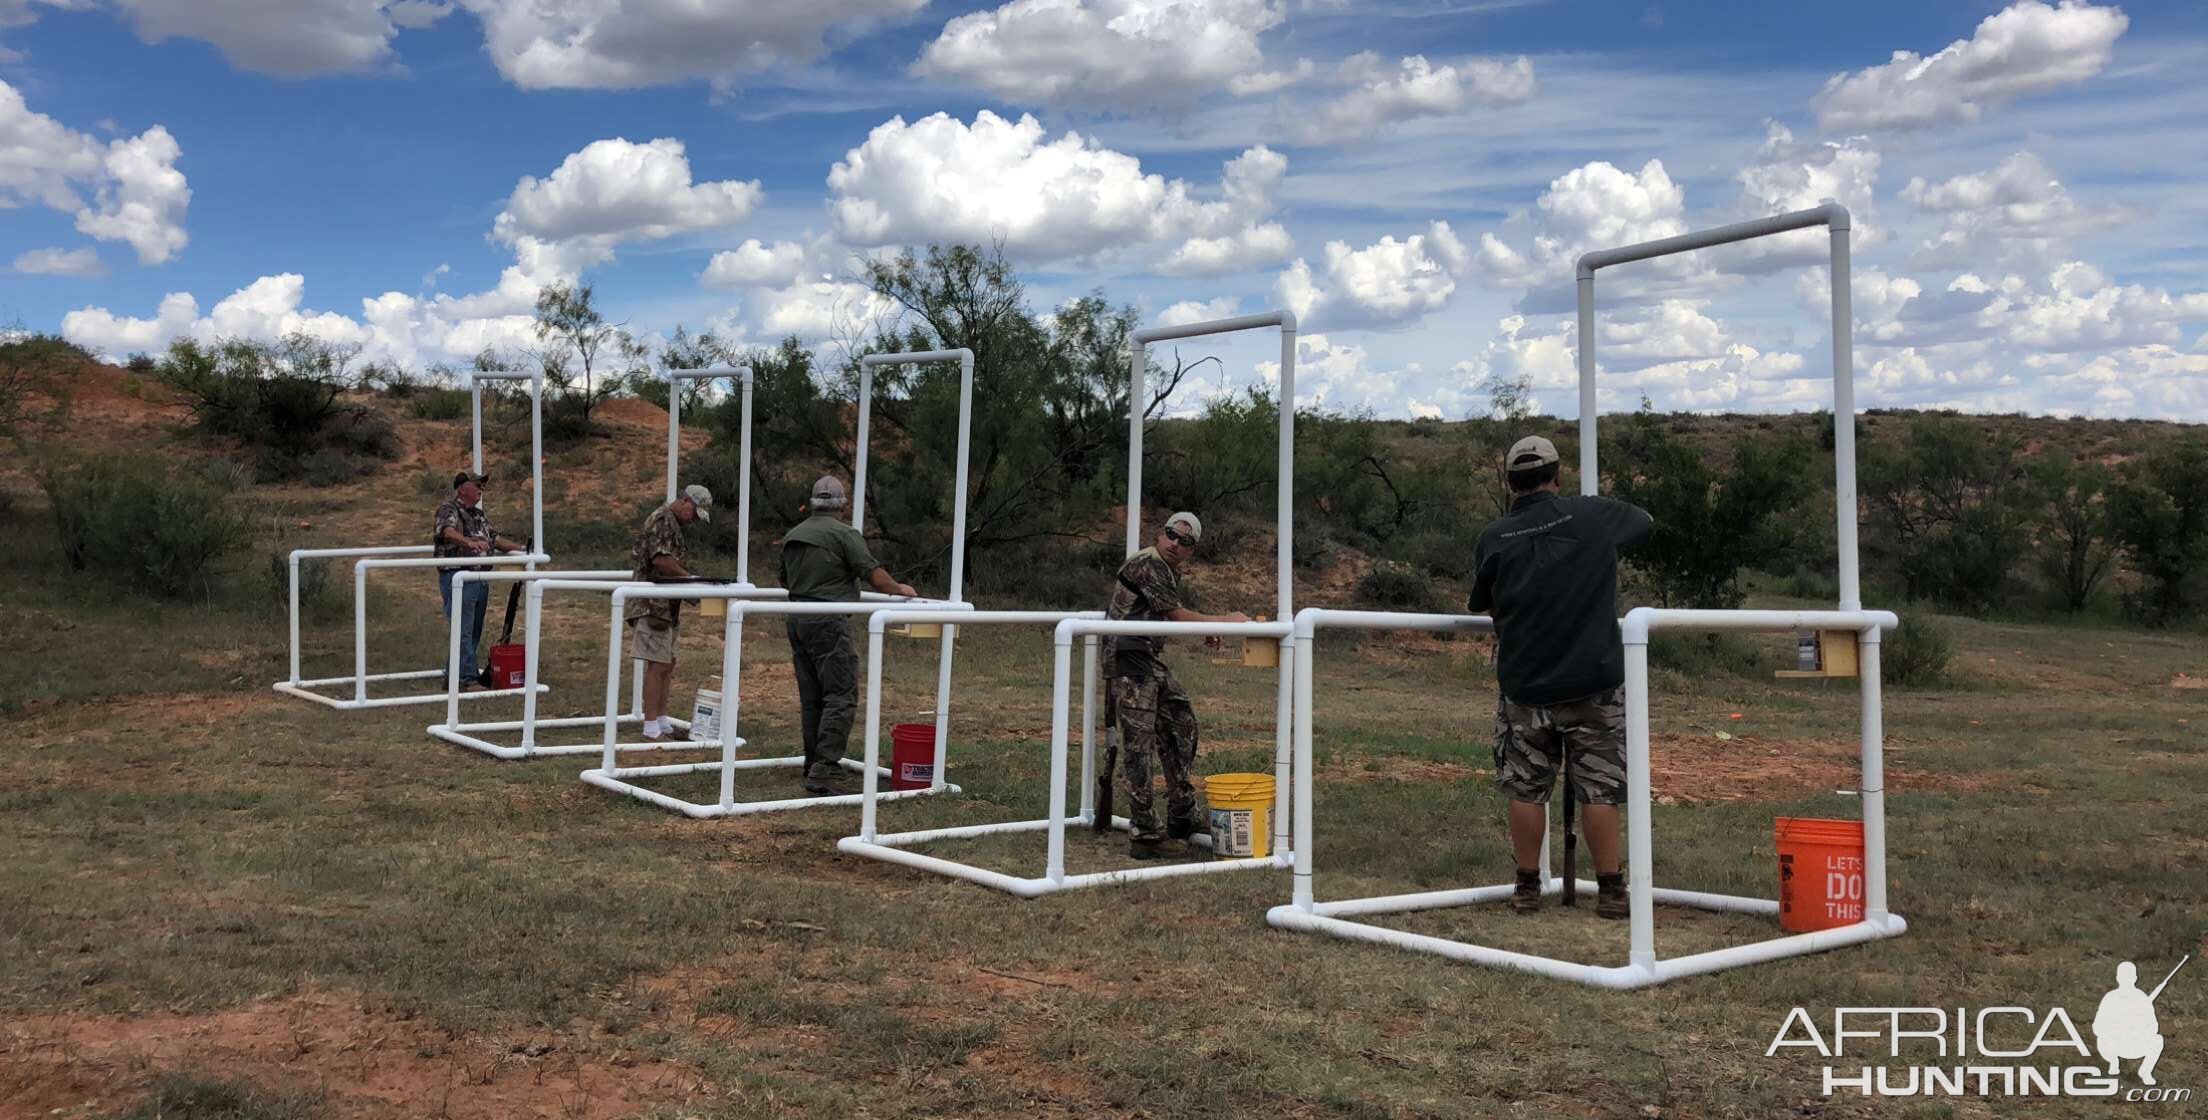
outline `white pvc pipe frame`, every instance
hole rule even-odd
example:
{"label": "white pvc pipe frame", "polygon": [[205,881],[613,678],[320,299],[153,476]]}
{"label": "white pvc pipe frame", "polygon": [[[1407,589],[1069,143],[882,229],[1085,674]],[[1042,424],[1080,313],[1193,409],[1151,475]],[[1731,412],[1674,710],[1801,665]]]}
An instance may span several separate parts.
{"label": "white pvc pipe frame", "polygon": [[[740,608],[733,603],[724,624],[723,758],[721,762],[618,769],[609,749],[600,767],[583,773],[584,782],[698,818],[730,816],[755,812],[857,803],[861,794],[744,803],[733,801],[733,770],[804,764],[803,756],[736,761],[732,749],[743,740],[731,733],[740,718],[740,649],[746,614],[858,614],[880,609],[881,601],[909,602],[862,591],[862,604],[793,604]],[[851,525],[863,532],[874,370],[877,366],[956,362],[960,372],[950,589],[946,604],[962,604],[975,357],[968,347],[944,350],[873,354],[861,358],[856,441],[857,457],[851,489]],[[711,806],[688,802],[638,786],[629,780],[714,769],[722,770],[721,801]],[[936,754],[944,755],[950,708],[950,687],[956,627],[945,625],[941,637],[936,713]],[[749,490],[752,372],[740,370],[743,395],[742,495],[740,505],[744,536],[740,544],[739,580],[748,561]],[[670,385],[668,501],[676,495],[680,385]],[[680,371],[679,376],[690,378],[721,376],[738,370]],[[606,718],[610,740],[617,700],[609,700]],[[702,597],[763,598],[767,596],[731,595]]]}
{"label": "white pvc pipe frame", "polygon": [[[530,382],[531,411],[532,540],[539,551],[523,556],[429,558],[435,546],[419,545],[293,550],[288,556],[289,678],[271,685],[274,691],[345,710],[438,703],[448,699],[444,692],[371,699],[366,695],[369,682],[430,679],[447,676],[452,667],[371,675],[366,668],[365,569],[372,567],[422,567],[445,568],[525,563],[531,570],[550,559],[544,551],[542,418],[543,372],[528,374],[481,370],[471,376],[471,471],[483,472],[482,385],[486,382]],[[300,562],[304,559],[331,559],[356,558],[354,597],[355,665],[351,676],[313,679],[301,678],[301,619],[299,605]],[[351,684],[350,699],[335,698],[313,690],[323,686]],[[516,689],[466,693],[469,700],[517,695]]]}
{"label": "white pvc pipe frame", "polygon": [[[1290,855],[1283,846],[1291,733],[1291,653],[1286,622],[1227,624],[1121,622],[1063,615],[1055,633],[1053,756],[1049,814],[1043,819],[891,834],[874,833],[871,803],[864,810],[861,834],[838,841],[841,850],[970,881],[1028,898],[1065,890],[1155,878],[1258,868],[1286,868]],[[1268,857],[1163,866],[1070,876],[1064,872],[1065,826],[1090,824],[1094,818],[1092,716],[1095,650],[1085,647],[1082,813],[1067,818],[1064,784],[1068,768],[1071,646],[1074,637],[1109,634],[1243,635],[1281,641],[1276,710],[1276,781],[1272,852]],[[1136,331],[1130,339],[1129,444],[1126,556],[1141,549],[1142,473],[1146,347],[1153,342],[1278,327],[1281,339],[1278,441],[1276,604],[1283,620],[1292,614],[1293,467],[1296,318],[1290,311],[1280,311]],[[1021,878],[905,849],[909,846],[939,840],[1038,830],[1050,831],[1045,872],[1041,878]],[[938,704],[937,766],[943,758],[944,704]],[[869,726],[869,762],[878,761],[877,727]],[[1114,817],[1114,826],[1127,827],[1126,819]],[[948,657],[942,689],[947,697]],[[991,612],[1024,616],[1041,612]],[[953,627],[945,625],[946,644]]]}
{"label": "white pvc pipe frame", "polygon": [[[1896,615],[1882,611],[1663,610],[1640,607],[1621,621],[1625,660],[1630,951],[1626,965],[1605,967],[1506,950],[1354,921],[1354,917],[1448,908],[1500,901],[1512,895],[1514,884],[1323,902],[1315,900],[1312,790],[1313,657],[1319,629],[1482,631],[1492,628],[1485,617],[1309,609],[1298,614],[1292,639],[1299,647],[1296,694],[1294,887],[1290,904],[1270,909],[1266,920],[1275,927],[1316,932],[1611,989],[1633,989],[1738,966],[1776,960],[1901,935],[1908,924],[1888,906],[1880,675],[1880,635],[1898,625]],[[1779,905],[1770,899],[1654,887],[1649,780],[1648,643],[1658,630],[1781,632],[1805,629],[1856,630],[1860,646],[1862,804],[1865,841],[1865,912],[1863,920],[1840,927],[1659,960],[1654,947],[1655,903],[1776,917]],[[1552,878],[1544,855],[1542,873],[1544,894],[1560,892],[1563,882]]]}
{"label": "white pvc pipe frame", "polygon": [[[1836,204],[1583,255],[1577,269],[1582,493],[1599,492],[1593,278],[1600,268],[1822,225],[1830,230],[1839,611],[1681,611],[1638,608],[1621,621],[1627,706],[1630,953],[1626,966],[1606,968],[1480,946],[1349,921],[1349,915],[1392,913],[1475,904],[1508,897],[1514,884],[1323,903],[1313,898],[1310,788],[1312,696],[1310,660],[1317,628],[1329,625],[1370,629],[1461,629],[1474,623],[1467,617],[1310,610],[1297,617],[1296,730],[1296,877],[1291,903],[1268,912],[1268,922],[1279,927],[1320,932],[1615,989],[1638,988],[1687,976],[1902,935],[1908,924],[1888,908],[1879,637],[1899,624],[1891,612],[1861,610],[1857,547],[1849,213]],[[1863,922],[1666,960],[1656,958],[1653,937],[1654,902],[1775,916],[1778,904],[1764,899],[1653,887],[1648,765],[1648,635],[1660,629],[1754,631],[1853,629],[1859,634],[1866,900]],[[1544,837],[1543,891],[1562,890],[1549,874]]]}
{"label": "white pvc pipe frame", "polygon": [[[735,801],[734,780],[735,771],[800,766],[807,762],[803,756],[737,760],[734,751],[746,741],[734,733],[736,713],[740,710],[736,635],[746,614],[785,615],[857,615],[921,602],[938,611],[955,613],[971,609],[961,604],[872,595],[867,602],[746,601],[749,590],[732,587],[626,584],[613,587],[610,609],[610,641],[600,766],[581,772],[581,781],[701,820],[827,805],[851,805],[863,800],[860,794],[809,796],[750,802]],[[729,600],[724,629],[723,671],[724,692],[720,738],[712,744],[723,748],[720,761],[621,768],[616,763],[619,692],[620,640],[626,603],[633,598]],[[719,798],[714,804],[691,802],[639,786],[632,780],[706,772],[720,772]],[[939,783],[915,794],[958,791],[958,787]],[[545,580],[532,586],[558,589],[582,584]],[[847,757],[841,761],[846,769],[861,770],[861,764]]]}
{"label": "white pvc pipe frame", "polygon": [[[601,718],[590,716],[538,719],[535,701],[526,699],[522,719],[464,723],[457,718],[457,687],[447,698],[447,719],[426,729],[431,736],[504,760],[598,753],[600,743],[539,744],[536,737],[540,728],[597,726]],[[749,368],[724,366],[692,370],[667,370],[669,390],[665,500],[672,503],[678,486],[680,415],[683,381],[736,380],[741,394],[740,422],[738,519],[739,527],[737,587],[751,588],[746,574],[748,563],[753,374]],[[525,629],[525,690],[536,687],[541,659],[541,595],[528,597]],[[634,582],[630,570],[566,571],[475,578],[505,581],[550,578],[570,580]],[[671,750],[711,748],[719,743],[665,738],[619,744],[620,750]],[[636,660],[633,670],[631,711],[620,721],[641,723],[644,662]],[[484,738],[484,734],[520,732],[521,742],[510,747]],[[669,717],[674,726],[687,731],[690,721]],[[457,644],[457,628],[451,640]]]}

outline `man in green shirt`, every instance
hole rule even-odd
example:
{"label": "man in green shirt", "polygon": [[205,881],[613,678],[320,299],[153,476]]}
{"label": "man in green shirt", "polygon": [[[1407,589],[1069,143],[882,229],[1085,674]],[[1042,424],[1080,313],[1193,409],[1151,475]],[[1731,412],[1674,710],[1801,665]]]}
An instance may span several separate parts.
{"label": "man in green shirt", "polygon": [[[802,711],[801,720],[805,762],[804,789],[817,795],[856,792],[841,764],[857,709],[857,660],[846,615],[791,615],[786,617],[786,630],[792,651]],[[779,574],[792,602],[857,602],[860,598],[858,582],[863,579],[878,593],[910,597],[918,595],[912,586],[897,582],[871,554],[860,531],[836,515],[848,507],[848,493],[841,479],[826,475],[815,482],[807,508],[808,517],[785,534]]]}

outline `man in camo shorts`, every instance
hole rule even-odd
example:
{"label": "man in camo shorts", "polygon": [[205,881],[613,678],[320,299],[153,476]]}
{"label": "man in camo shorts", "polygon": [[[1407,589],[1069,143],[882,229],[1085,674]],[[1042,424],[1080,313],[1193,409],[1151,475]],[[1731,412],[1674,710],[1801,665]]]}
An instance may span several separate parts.
{"label": "man in camo shorts", "polygon": [[1603,497],[1559,495],[1559,454],[1549,439],[1532,435],[1515,443],[1504,461],[1512,509],[1481,532],[1476,549],[1477,572],[1468,605],[1472,611],[1492,613],[1498,639],[1496,666],[1501,690],[1494,757],[1498,788],[1510,799],[1508,818],[1517,871],[1512,907],[1523,914],[1541,908],[1539,855],[1547,824],[1546,806],[1565,752],[1571,756],[1571,797],[1584,807],[1584,830],[1597,872],[1599,917],[1623,920],[1631,914],[1620,863],[1619,808],[1626,794],[1623,650],[1616,622],[1617,553],[1645,541],[1654,526],[1651,515],[1635,506]]}

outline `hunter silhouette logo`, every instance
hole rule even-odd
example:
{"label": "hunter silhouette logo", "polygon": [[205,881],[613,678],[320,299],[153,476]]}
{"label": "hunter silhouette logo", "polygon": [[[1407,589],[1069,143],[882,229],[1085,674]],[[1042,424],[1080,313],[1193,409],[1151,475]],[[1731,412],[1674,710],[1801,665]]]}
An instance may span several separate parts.
{"label": "hunter silhouette logo", "polygon": [[2141,992],[2137,986],[2137,968],[2131,961],[2122,962],[2117,969],[2118,986],[2102,998],[2092,1024],[2096,1050],[2101,1058],[2107,1062],[2109,1075],[2118,1074],[2120,1060],[2137,1060],[2136,1075],[2147,1086],[2157,1085],[2152,1072],[2164,1046],[2154,1005],[2157,998],[2189,959],[2188,953],[2150,993]]}

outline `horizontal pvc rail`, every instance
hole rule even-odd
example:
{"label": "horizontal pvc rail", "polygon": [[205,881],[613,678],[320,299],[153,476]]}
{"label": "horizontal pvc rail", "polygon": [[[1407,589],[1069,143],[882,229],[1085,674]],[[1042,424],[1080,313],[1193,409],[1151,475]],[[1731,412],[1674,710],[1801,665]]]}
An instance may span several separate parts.
{"label": "horizontal pvc rail", "polygon": [[[310,557],[317,553],[359,556],[354,569],[354,670],[353,676],[277,683],[274,690],[344,710],[440,703],[446,696],[443,692],[371,699],[365,695],[369,682],[393,680],[432,679],[449,675],[450,668],[375,674],[367,673],[366,642],[366,581],[370,570],[521,565],[532,565],[550,560],[545,553],[517,553],[474,557],[390,556],[380,550],[337,549],[333,550],[300,550],[294,553],[293,570],[302,554]],[[352,699],[337,699],[312,691],[316,687],[349,682],[353,688]],[[483,699],[514,695],[517,690],[493,690],[467,694],[466,699]]]}
{"label": "horizontal pvc rail", "polygon": [[[881,712],[881,689],[884,666],[884,637],[887,626],[910,623],[971,626],[1054,625],[1069,618],[1103,618],[1102,611],[950,611],[930,609],[895,608],[876,612],[868,619],[867,704],[864,734],[861,828],[856,840],[870,844],[877,835],[877,801],[908,796],[921,791],[897,791],[885,795],[879,792]],[[1093,763],[1093,713],[1096,647],[1092,639],[1087,652],[1087,682],[1083,703],[1084,783],[1090,783]],[[941,790],[947,786],[947,723],[939,719],[934,740],[932,789]]]}
{"label": "horizontal pvc rail", "polygon": [[[288,680],[275,683],[280,692],[286,683],[297,689],[309,683],[301,680],[301,643],[299,598],[300,568],[302,559],[322,559],[407,556],[425,556],[435,552],[432,545],[403,545],[342,548],[294,549],[288,555],[289,619],[290,643]],[[319,684],[335,683],[346,678],[333,678],[312,683]]]}
{"label": "horizontal pvc rail", "polygon": [[[1401,615],[1384,612],[1310,611],[1299,613],[1294,640],[1305,647],[1297,661],[1296,772],[1297,776],[1296,873],[1292,903],[1268,911],[1268,924],[1428,953],[1463,962],[1512,969],[1614,990],[1636,989],[1685,977],[1898,936],[1908,927],[1887,905],[1879,661],[1879,634],[1898,625],[1898,618],[1886,611],[1708,611],[1637,608],[1620,621],[1626,664],[1630,925],[1631,948],[1627,965],[1605,967],[1482,946],[1352,921],[1353,917],[1455,907],[1502,900],[1512,893],[1512,884],[1325,902],[1313,900],[1310,787],[1313,647],[1319,629],[1480,629],[1487,621],[1476,616]],[[1799,629],[1847,629],[1857,631],[1861,645],[1863,802],[1866,845],[1866,906],[1864,920],[1844,927],[1782,937],[1667,959],[1656,958],[1653,936],[1654,904],[1661,903],[1709,910],[1776,916],[1778,904],[1768,899],[1654,887],[1652,869],[1647,654],[1648,635],[1661,630],[1787,632]],[[1544,845],[1544,894],[1561,891],[1561,881],[1549,879]]]}
{"label": "horizontal pvc rail", "polygon": [[1582,494],[1599,493],[1596,331],[1594,316],[1594,274],[1603,268],[1823,226],[1829,230],[1831,289],[1830,293],[1835,468],[1837,580],[1840,610],[1861,609],[1858,557],[1852,335],[1851,217],[1846,208],[1830,200],[1813,208],[1620,247],[1591,251],[1578,258],[1577,281],[1580,465]]}
{"label": "horizontal pvc rail", "polygon": [[[747,615],[864,615],[900,604],[925,603],[948,610],[970,609],[963,605],[916,599],[881,602],[743,602],[744,596],[725,586],[660,584],[623,586],[613,590],[609,607],[611,640],[615,650],[609,654],[601,764],[580,774],[583,782],[697,819],[858,802],[859,794],[741,803],[734,800],[734,771],[804,764],[804,757],[737,760],[733,751],[744,741],[734,733],[740,710],[740,664],[737,660],[742,626]],[[625,768],[616,767],[615,743],[618,714],[619,643],[626,603],[632,599],[731,600],[724,626],[723,678],[724,690],[720,761]],[[721,777],[719,802],[711,805],[689,802],[636,785],[628,780],[708,771],[719,770]],[[845,768],[858,768],[846,757]]]}

